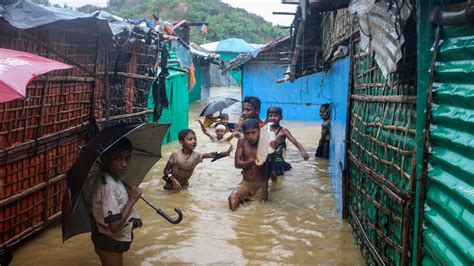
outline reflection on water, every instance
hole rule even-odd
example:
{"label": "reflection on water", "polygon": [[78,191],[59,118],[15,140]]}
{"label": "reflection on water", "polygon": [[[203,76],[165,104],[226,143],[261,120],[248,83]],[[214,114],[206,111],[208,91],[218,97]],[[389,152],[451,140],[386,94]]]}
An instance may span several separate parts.
{"label": "reflection on water", "polygon": [[[174,206],[180,208],[184,214],[184,220],[178,225],[173,225],[167,222],[141,201],[135,205],[144,222],[144,227],[135,231],[135,240],[130,251],[124,255],[126,265],[152,265],[160,263],[195,263],[199,264],[224,263],[304,263],[362,265],[363,261],[355,243],[350,227],[337,213],[335,200],[332,192],[330,179],[327,174],[327,161],[312,158],[304,163],[296,147],[289,143],[286,155],[287,160],[294,168],[270,187],[269,201],[263,204],[255,202],[246,204],[233,213],[228,208],[227,198],[232,190],[241,181],[241,174],[233,165],[233,156],[225,158],[212,163],[208,160],[198,165],[187,189],[179,193],[168,192],[163,190],[162,170],[171,152],[180,148],[178,142],[163,146],[163,158],[148,174],[141,186],[145,197],[172,215]],[[74,265],[99,264],[99,260],[93,250],[89,234],[85,234],[72,238],[63,244],[61,240],[61,227],[57,226],[39,235],[16,249],[13,264],[18,265]],[[309,153],[313,154],[320,135],[318,124],[305,122],[284,121],[284,125],[288,127]],[[190,127],[196,131],[198,136],[198,144],[197,151],[203,152],[227,149],[227,144],[211,143],[205,135],[201,133],[195,120],[202,108],[208,101],[191,104]],[[212,93],[221,97],[229,97],[240,98],[240,90],[215,88]],[[231,116],[231,121],[235,121],[239,115],[240,105],[236,104],[225,111]]]}

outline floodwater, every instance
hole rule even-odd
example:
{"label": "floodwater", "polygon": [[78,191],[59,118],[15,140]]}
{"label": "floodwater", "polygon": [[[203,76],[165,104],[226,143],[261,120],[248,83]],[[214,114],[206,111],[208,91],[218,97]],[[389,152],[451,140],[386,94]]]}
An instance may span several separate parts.
{"label": "floodwater", "polygon": [[[314,159],[313,154],[320,135],[319,123],[285,121],[281,123],[290,129],[293,134],[303,145],[311,156],[309,161],[303,161],[297,149],[289,142],[286,157],[293,167],[284,177],[279,177],[278,182],[270,185],[269,201],[265,203],[252,202],[242,206],[234,213],[228,209],[227,197],[242,179],[240,171],[233,167],[233,156],[224,158],[212,163],[208,160],[197,166],[187,189],[178,193],[163,191],[162,170],[171,152],[180,148],[178,142],[163,146],[163,158],[149,173],[140,187],[145,197],[174,217],[173,207],[179,207],[184,215],[183,221],[177,225],[170,224],[141,201],[134,205],[143,220],[144,226],[134,231],[135,239],[129,252],[124,254],[124,265],[152,265],[166,263],[183,264],[304,264],[343,265],[364,265],[363,259],[357,247],[350,227],[347,222],[342,220],[338,211],[327,170],[327,161]],[[57,226],[41,233],[15,249],[13,265],[96,265],[100,263],[93,249],[89,234],[82,234],[63,243],[61,239],[61,227]],[[197,132],[198,142],[197,151],[204,152],[227,149],[227,144],[210,143],[208,139],[200,130],[195,120],[208,101],[202,101],[191,105],[189,121],[190,127]],[[240,98],[240,90],[231,88],[213,88],[211,98],[224,97]],[[239,115],[240,105],[236,104],[226,111],[234,122]],[[231,141],[235,146],[236,140]]]}

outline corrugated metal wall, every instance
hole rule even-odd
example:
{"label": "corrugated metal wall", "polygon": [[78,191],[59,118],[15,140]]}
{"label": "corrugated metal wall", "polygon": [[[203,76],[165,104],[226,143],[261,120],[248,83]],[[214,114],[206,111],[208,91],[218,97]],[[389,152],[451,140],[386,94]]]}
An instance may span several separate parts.
{"label": "corrugated metal wall", "polygon": [[430,146],[431,150],[429,158],[427,190],[423,222],[423,265],[474,265],[474,26],[452,26],[443,28],[441,32],[441,43],[436,63],[433,89],[432,116],[430,138]]}

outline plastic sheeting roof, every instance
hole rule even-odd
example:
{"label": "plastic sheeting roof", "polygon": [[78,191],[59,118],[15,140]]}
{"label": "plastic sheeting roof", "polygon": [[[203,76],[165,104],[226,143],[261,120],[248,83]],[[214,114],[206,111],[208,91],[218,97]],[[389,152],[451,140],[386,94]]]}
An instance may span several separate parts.
{"label": "plastic sheeting roof", "polygon": [[213,42],[201,45],[204,48],[210,51],[217,52],[223,52],[240,53],[244,53],[253,51],[255,48],[244,40],[242,39],[234,38],[230,38],[228,39],[216,42]]}
{"label": "plastic sheeting roof", "polygon": [[101,32],[112,35],[116,35],[123,32],[132,31],[136,26],[126,22],[122,18],[109,14],[108,12],[102,11],[92,14],[88,14],[70,9],[43,6],[33,3],[27,0],[8,5],[0,5],[0,18],[2,18],[13,27],[20,29],[28,29],[60,22],[73,24],[75,27],[79,28],[83,27],[89,29],[93,28]]}

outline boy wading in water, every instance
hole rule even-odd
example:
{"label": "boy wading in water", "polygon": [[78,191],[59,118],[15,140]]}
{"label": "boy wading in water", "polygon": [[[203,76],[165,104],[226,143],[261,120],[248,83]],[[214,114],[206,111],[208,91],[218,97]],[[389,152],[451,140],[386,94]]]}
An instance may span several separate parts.
{"label": "boy wading in water", "polygon": [[318,145],[315,155],[315,157],[319,157],[328,159],[329,158],[330,138],[331,140],[330,131],[330,105],[328,104],[323,104],[320,109],[320,116],[323,121],[322,125],[321,126],[321,138]]}
{"label": "boy wading in water", "polygon": [[123,261],[122,254],[129,250],[133,237],[132,228],[141,227],[142,223],[133,209],[134,204],[137,202],[141,195],[140,189],[134,187],[127,193],[125,186],[119,178],[126,173],[131,155],[132,149],[132,144],[128,139],[122,138],[105,152],[101,157],[104,174],[97,182],[93,192],[92,205],[93,222],[91,238],[102,265],[122,265]]}
{"label": "boy wading in water", "polygon": [[288,129],[281,126],[280,122],[282,118],[282,109],[277,106],[272,106],[267,109],[267,120],[272,123],[271,127],[271,131],[275,132],[276,138],[276,146],[275,151],[273,155],[272,162],[273,171],[271,177],[273,182],[277,180],[276,176],[280,176],[284,174],[284,172],[289,170],[292,168],[290,164],[285,161],[283,155],[284,150],[286,150],[286,139],[288,138],[299,150],[301,155],[304,160],[308,160],[309,156],[303,147],[292,135]]}
{"label": "boy wading in water", "polygon": [[227,151],[223,152],[199,153],[194,151],[197,144],[197,140],[195,132],[189,128],[178,132],[178,137],[179,141],[182,146],[182,149],[172,153],[164,169],[164,175],[163,179],[167,182],[164,186],[164,190],[181,190],[188,185],[188,180],[192,175],[195,168],[204,158],[213,158],[213,161],[223,157],[229,156],[233,148],[232,144]]}
{"label": "boy wading in water", "polygon": [[235,168],[242,169],[243,179],[237,188],[236,187],[228,198],[230,210],[234,211],[238,208],[240,203],[244,201],[255,200],[265,201],[268,196],[268,182],[265,176],[265,167],[262,165],[260,166],[256,164],[257,149],[260,136],[260,128],[258,119],[245,119],[242,125],[243,133],[244,137],[239,139],[238,142],[235,157]]}

